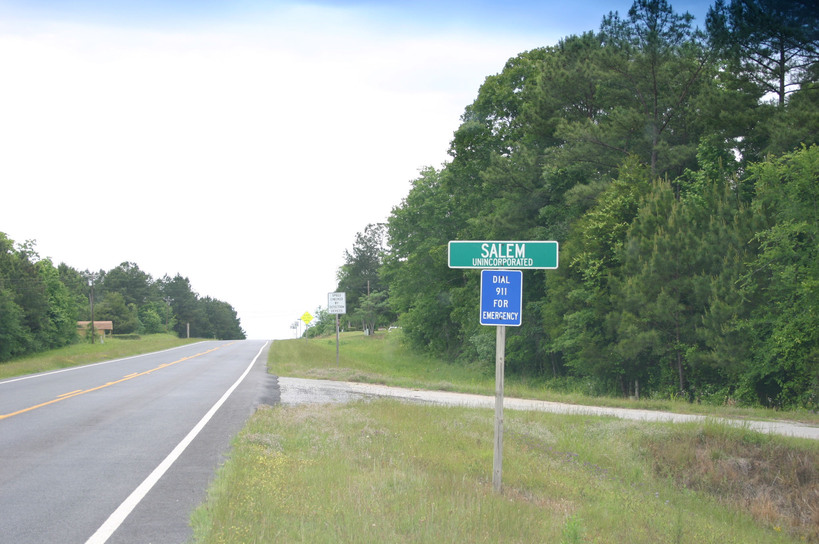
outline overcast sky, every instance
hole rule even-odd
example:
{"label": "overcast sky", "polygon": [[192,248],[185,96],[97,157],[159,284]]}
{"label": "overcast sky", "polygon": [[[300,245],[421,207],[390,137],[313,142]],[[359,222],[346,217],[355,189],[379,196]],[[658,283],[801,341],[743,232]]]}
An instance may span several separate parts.
{"label": "overcast sky", "polygon": [[[232,304],[250,338],[293,338],[292,324],[304,313],[326,305],[345,251],[367,224],[384,221],[407,194],[420,169],[448,161],[447,148],[465,107],[473,101],[485,77],[500,72],[507,60],[520,52],[557,43],[561,37],[596,29],[609,10],[627,14],[631,1],[431,1],[406,2],[323,0],[308,2],[193,0],[106,1],[0,0],[0,230],[17,242],[34,239],[40,255],[82,270],[108,270],[127,260],[155,278],[178,273],[190,279],[194,291]],[[702,27],[708,1],[671,2],[676,11],[690,11]]]}

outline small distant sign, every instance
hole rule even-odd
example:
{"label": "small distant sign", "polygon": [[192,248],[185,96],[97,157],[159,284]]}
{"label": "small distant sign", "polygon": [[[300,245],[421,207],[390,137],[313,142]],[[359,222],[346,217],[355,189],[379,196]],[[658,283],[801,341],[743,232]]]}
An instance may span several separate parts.
{"label": "small distant sign", "polygon": [[346,292],[333,292],[328,294],[328,314],[346,314]]}
{"label": "small distant sign", "polygon": [[307,325],[313,320],[313,316],[308,312],[306,312],[301,316],[301,320]]}
{"label": "small distant sign", "polygon": [[509,326],[520,326],[522,322],[522,270],[481,270],[480,325]]}

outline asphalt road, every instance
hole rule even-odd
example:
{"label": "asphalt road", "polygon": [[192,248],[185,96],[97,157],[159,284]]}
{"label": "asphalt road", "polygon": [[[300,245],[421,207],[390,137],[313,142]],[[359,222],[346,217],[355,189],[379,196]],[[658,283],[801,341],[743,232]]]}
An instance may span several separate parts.
{"label": "asphalt road", "polygon": [[191,511],[204,500],[208,484],[230,448],[230,442],[259,404],[277,402],[275,378],[265,372],[267,342],[260,341],[214,342],[199,343],[162,352],[59,371],[0,381],[0,541],[12,543],[184,543],[191,535],[188,522]]}
{"label": "asphalt road", "polygon": [[[230,449],[230,442],[259,404],[286,404],[340,402],[369,397],[395,397],[417,402],[492,407],[494,397],[406,389],[368,384],[280,378],[266,374],[266,341],[241,341],[237,342],[205,342],[152,354],[0,381],[0,543],[127,543],[180,544],[190,539],[189,515],[205,498],[208,485]],[[699,416],[581,406],[508,398],[503,401],[506,409],[554,411],[645,420],[680,421],[702,420]],[[785,422],[742,422],[733,422],[756,430],[819,439],[819,428]]]}

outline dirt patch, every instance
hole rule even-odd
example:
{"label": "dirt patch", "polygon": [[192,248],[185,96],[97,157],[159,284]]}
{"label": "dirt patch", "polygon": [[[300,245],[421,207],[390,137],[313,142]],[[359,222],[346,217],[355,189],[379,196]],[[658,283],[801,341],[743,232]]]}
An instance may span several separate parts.
{"label": "dirt patch", "polygon": [[647,439],[645,446],[658,476],[672,478],[678,485],[714,496],[720,500],[750,513],[753,517],[777,530],[786,531],[808,542],[819,542],[819,448],[790,445],[756,433],[707,427],[697,432],[685,431],[667,436]]}

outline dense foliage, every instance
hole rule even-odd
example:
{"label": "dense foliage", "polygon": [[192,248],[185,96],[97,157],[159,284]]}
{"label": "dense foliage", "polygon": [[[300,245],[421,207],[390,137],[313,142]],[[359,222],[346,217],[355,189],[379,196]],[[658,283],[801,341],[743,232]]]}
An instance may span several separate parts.
{"label": "dense foliage", "polygon": [[[615,12],[603,18],[599,31],[564,38],[557,45],[524,52],[509,60],[501,73],[487,77],[452,139],[449,164],[423,170],[405,199],[393,209],[387,227],[388,243],[380,258],[379,277],[406,336],[416,348],[492,365],[495,332],[478,324],[479,272],[447,268],[447,243],[451,240],[559,240],[560,269],[524,273],[524,326],[507,331],[507,368],[512,372],[582,384],[590,392],[630,395],[683,395],[688,399],[816,408],[819,401],[819,134],[819,16],[813,2],[769,0],[718,1],[709,11],[705,30],[694,27],[691,15],[676,13],[665,0],[637,0],[624,18]],[[357,258],[349,254],[341,275],[349,285]]]}
{"label": "dense foliage", "polygon": [[189,322],[191,337],[238,339],[245,337],[235,310],[227,303],[207,297],[201,298],[192,289],[188,279],[179,275],[155,280],[133,263],[125,262],[107,272],[80,272],[63,263],[56,267],[49,259],[40,259],[32,242],[16,244],[0,231],[0,362],[18,356],[63,346],[79,340],[77,321],[90,321],[92,289],[94,302],[94,320],[113,321],[114,334],[175,332],[180,336],[186,336]]}

